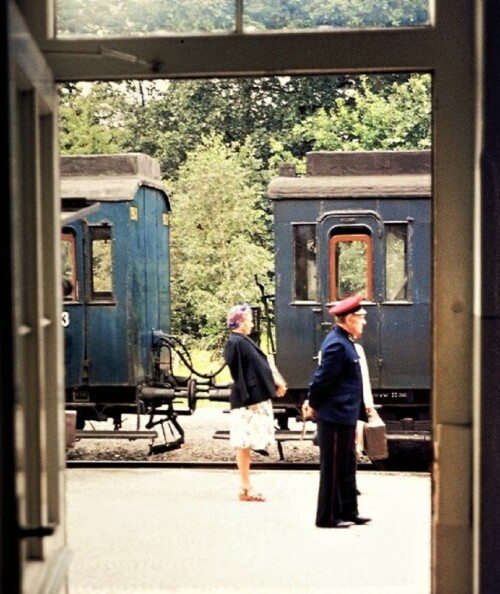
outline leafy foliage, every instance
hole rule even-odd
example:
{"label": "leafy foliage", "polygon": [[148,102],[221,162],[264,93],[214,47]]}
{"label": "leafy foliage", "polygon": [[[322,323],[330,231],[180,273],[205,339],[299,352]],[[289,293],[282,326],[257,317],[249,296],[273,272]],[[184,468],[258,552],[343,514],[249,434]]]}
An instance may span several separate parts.
{"label": "leafy foliage", "polygon": [[126,124],[127,120],[126,116],[129,108],[123,93],[116,92],[116,85],[103,83],[95,85],[83,87],[72,84],[66,85],[60,88],[59,131],[60,147],[62,154],[92,154],[115,153],[123,152],[128,143],[130,133]]}
{"label": "leafy foliage", "polygon": [[[274,151],[272,144],[277,139],[285,141],[296,123],[313,114],[321,107],[329,108],[333,106],[336,97],[343,86],[351,84],[351,79],[343,77],[269,77],[244,79],[216,79],[183,81],[173,80],[155,91],[138,110],[134,118],[130,118],[131,150],[141,150],[153,155],[160,161],[162,170],[168,178],[175,178],[177,171],[189,152],[197,147],[202,137],[217,131],[226,144],[251,142],[265,170]],[[303,156],[305,146],[299,142],[291,150],[297,158]]]}
{"label": "leafy foliage", "polygon": [[266,273],[273,266],[270,252],[260,244],[259,237],[264,231],[263,216],[258,207],[259,187],[253,180],[259,165],[248,147],[227,146],[219,135],[203,137],[199,146],[190,153],[185,163],[181,166],[177,180],[170,183],[169,188],[173,205],[172,230],[174,320],[179,334],[196,334],[200,337],[223,336],[225,315],[230,306],[236,303],[257,301],[259,292],[253,276],[258,272]]}
{"label": "leafy foliage", "polygon": [[323,107],[294,127],[291,143],[309,141],[313,150],[341,150],[345,151],[368,150],[393,150],[428,149],[431,145],[431,120],[430,75],[413,75],[405,83],[394,82],[378,91],[374,77],[361,76],[358,86],[352,88],[342,97],[337,97],[334,106],[329,109]]}

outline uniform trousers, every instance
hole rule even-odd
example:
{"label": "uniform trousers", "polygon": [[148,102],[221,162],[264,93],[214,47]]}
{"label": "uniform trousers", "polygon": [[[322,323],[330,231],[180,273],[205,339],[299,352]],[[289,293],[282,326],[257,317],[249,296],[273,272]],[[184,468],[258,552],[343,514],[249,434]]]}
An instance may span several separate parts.
{"label": "uniform trousers", "polygon": [[316,520],[316,527],[332,527],[340,520],[358,515],[356,480],[355,426],[336,424],[317,419],[318,443],[320,451],[320,476]]}

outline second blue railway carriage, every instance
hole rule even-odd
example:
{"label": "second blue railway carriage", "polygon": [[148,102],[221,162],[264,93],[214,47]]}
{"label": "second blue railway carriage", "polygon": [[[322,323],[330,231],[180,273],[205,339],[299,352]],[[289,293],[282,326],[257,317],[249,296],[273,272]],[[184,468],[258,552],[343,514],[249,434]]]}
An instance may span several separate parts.
{"label": "second blue railway carriage", "polygon": [[270,182],[268,193],[273,202],[275,243],[275,283],[276,362],[289,384],[287,396],[275,403],[281,427],[286,428],[288,418],[297,413],[307,393],[308,382],[315,367],[321,342],[333,324],[328,309],[337,301],[348,295],[360,292],[364,295],[363,305],[367,312],[367,323],[362,340],[367,356],[375,402],[387,426],[390,452],[429,448],[431,423],[430,398],[431,374],[431,157],[428,151],[396,152],[324,152],[308,153],[306,176],[296,176],[293,167],[283,166],[279,176]]}

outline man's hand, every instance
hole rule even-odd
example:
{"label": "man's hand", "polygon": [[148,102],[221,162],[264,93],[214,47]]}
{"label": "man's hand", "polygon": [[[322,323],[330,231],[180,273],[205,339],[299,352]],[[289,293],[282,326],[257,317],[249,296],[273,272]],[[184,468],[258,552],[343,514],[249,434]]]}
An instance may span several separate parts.
{"label": "man's hand", "polygon": [[304,420],[312,420],[314,419],[316,414],[316,410],[312,408],[309,404],[309,400],[305,400],[302,406],[302,415]]}

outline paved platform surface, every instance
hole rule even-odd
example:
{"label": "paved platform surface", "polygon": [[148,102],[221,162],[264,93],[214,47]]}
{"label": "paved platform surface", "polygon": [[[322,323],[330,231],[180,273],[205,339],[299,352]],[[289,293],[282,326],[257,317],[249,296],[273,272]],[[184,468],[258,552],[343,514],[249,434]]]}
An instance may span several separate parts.
{"label": "paved platform surface", "polygon": [[253,471],[253,484],[268,497],[265,503],[238,502],[238,477],[235,470],[149,469],[71,469],[67,473],[68,542],[73,555],[69,576],[69,594],[286,594],[430,594],[431,488],[429,475],[393,474],[364,471],[358,473],[360,514],[374,518],[371,524],[343,529],[319,529],[314,526],[318,471]]}

